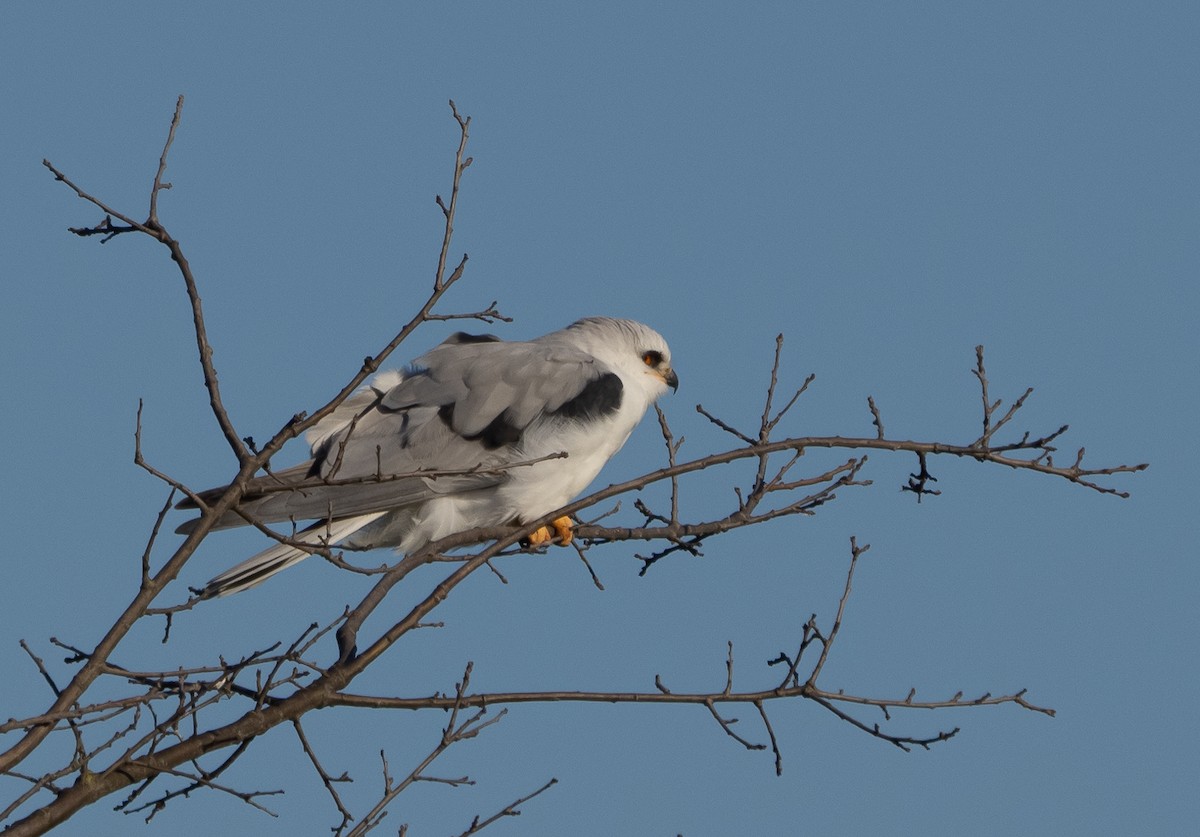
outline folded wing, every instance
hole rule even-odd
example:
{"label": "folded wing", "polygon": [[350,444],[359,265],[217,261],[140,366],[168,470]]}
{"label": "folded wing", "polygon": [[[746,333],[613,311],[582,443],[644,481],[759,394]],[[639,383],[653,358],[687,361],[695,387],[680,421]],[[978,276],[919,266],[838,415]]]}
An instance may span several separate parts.
{"label": "folded wing", "polygon": [[[577,421],[588,416],[577,407],[601,398],[620,403],[620,379],[592,356],[561,345],[503,342],[494,337],[456,334],[418,360],[404,373],[383,373],[308,432],[314,458],[298,466],[253,479],[237,511],[225,514],[217,524],[218,529],[246,524],[245,516],[262,523],[307,520],[335,520],[413,505],[438,495],[483,490],[506,479],[505,467],[522,461],[522,440],[527,429],[539,421]],[[201,500],[211,503],[226,489],[220,488],[200,493]],[[197,520],[184,523],[177,531],[191,532]],[[197,508],[190,499],[180,503],[180,508]]]}

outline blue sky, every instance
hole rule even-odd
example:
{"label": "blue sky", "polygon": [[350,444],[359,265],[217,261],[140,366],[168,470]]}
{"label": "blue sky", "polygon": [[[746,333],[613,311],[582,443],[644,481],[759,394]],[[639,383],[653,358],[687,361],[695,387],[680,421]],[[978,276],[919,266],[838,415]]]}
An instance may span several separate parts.
{"label": "blue sky", "polygon": [[[795,644],[809,614],[833,619],[852,535],[870,543],[824,685],[876,695],[1030,691],[1057,719],[1006,708],[902,716],[895,729],[920,734],[961,725],[959,737],[928,752],[900,753],[804,703],[772,709],[785,771],[727,738],[702,709],[595,705],[523,706],[440,763],[439,775],[471,774],[475,787],[420,786],[393,808],[388,827],[412,823],[410,834],[453,833],[556,776],[560,783],[489,834],[1009,834],[1179,833],[1197,822],[1197,651],[1195,501],[1200,235],[1197,9],[1190,3],[1007,3],[520,4],[449,4],[263,5],[11,4],[0,28],[0,202],[5,302],[0,311],[6,474],[0,717],[36,714],[49,697],[16,641],[24,637],[62,673],[47,637],[92,644],[133,593],[143,542],[165,492],[131,463],[135,405],[144,398],[144,444],[152,463],[199,488],[225,481],[234,467],[206,406],[180,282],[163,248],[128,237],[102,245],[64,232],[100,218],[40,167],[44,157],[114,205],[140,215],[176,95],[188,97],[160,211],[198,273],[227,404],[240,432],[263,438],[295,412],[323,403],[424,299],[441,234],[434,194],[446,192],[456,134],[446,99],[474,118],[455,247],[472,259],[446,310],[474,310],[494,298],[517,322],[493,329],[511,339],[538,335],[589,314],[639,317],[669,338],[683,387],[663,404],[689,456],[726,443],[692,408],[697,403],[744,427],[756,420],[777,332],[785,333],[784,384],[818,377],[783,429],[788,435],[871,435],[866,396],[876,398],[891,436],[969,443],[979,431],[972,349],[985,343],[994,397],[1037,388],[1017,425],[1038,432],[1070,422],[1062,459],[1084,444],[1092,464],[1150,461],[1150,471],[1113,481],[1134,495],[1124,501],[1044,478],[961,462],[934,462],[942,495],[918,506],[896,489],[916,463],[873,454],[870,489],[848,493],[815,516],[729,537],[638,578],[632,547],[592,554],[605,593],[564,553],[507,562],[508,586],[479,573],[445,605],[445,629],[420,633],[385,659],[369,685],[411,695],[449,689],[471,659],[476,688],[650,689],[657,673],[674,689],[721,688],[727,641],[733,641],[740,687],[774,683],[765,661]],[[149,626],[116,657],[125,666],[192,664],[289,639],[311,620],[331,617],[364,587],[314,560],[249,593],[189,613],[166,648]],[[171,834],[308,833],[337,819],[290,733],[262,740],[231,779],[244,786],[288,788],[275,820],[213,793],[174,803],[155,822]],[[415,763],[434,742],[442,716],[328,712],[308,723],[327,765],[355,776],[345,795],[363,812],[378,794],[380,747],[394,767]],[[195,585],[262,545],[251,532],[214,536],[181,579]],[[663,455],[651,421],[607,467],[600,485],[637,474]],[[723,508],[741,471],[685,485],[685,512]],[[125,833],[142,827],[103,803],[71,820],[67,833]],[[399,350],[401,363],[443,337],[432,327]],[[750,706],[739,728],[763,739]]]}

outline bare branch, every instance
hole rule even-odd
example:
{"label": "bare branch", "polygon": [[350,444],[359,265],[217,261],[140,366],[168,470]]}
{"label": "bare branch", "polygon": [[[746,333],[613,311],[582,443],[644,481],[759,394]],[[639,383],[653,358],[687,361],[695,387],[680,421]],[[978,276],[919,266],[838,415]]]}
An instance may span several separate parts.
{"label": "bare branch", "polygon": [[482,820],[476,815],[468,829],[460,833],[459,837],[467,837],[472,834],[478,833],[491,824],[505,817],[517,816],[521,814],[519,806],[539,795],[559,782],[556,778],[552,778],[536,790],[514,801],[489,818]]}
{"label": "bare branch", "polygon": [[753,743],[740,736],[732,730],[732,725],[738,722],[738,718],[723,718],[717,711],[715,707],[715,701],[711,700],[703,701],[710,713],[725,733],[742,745],[748,750],[760,750],[765,749],[765,745]]}
{"label": "bare branch", "polygon": [[450,779],[427,776],[424,771],[441,755],[454,744],[476,737],[483,730],[501,720],[508,710],[503,710],[494,717],[484,720],[486,709],[482,708],[464,721],[459,722],[459,712],[463,705],[462,700],[465,691],[468,687],[473,663],[468,662],[462,680],[456,685],[455,696],[450,707],[450,717],[439,742],[406,777],[399,782],[394,782],[388,772],[386,756],[381,752],[381,758],[384,764],[384,790],[378,803],[364,816],[357,826],[348,832],[347,837],[365,834],[377,825],[386,814],[386,808],[398,796],[418,781],[437,782],[454,786],[474,783],[466,777]]}
{"label": "bare branch", "polygon": [[[232,425],[222,403],[196,282],[179,243],[157,222],[151,227],[111,210],[70,181],[46,160],[44,165],[79,196],[166,245],[181,274],[192,309],[193,325],[206,387],[209,393],[211,410],[239,463],[238,475],[220,500],[206,508],[198,525],[148,583],[143,583],[137,594],[98,645],[85,666],[72,678],[47,713],[61,712],[74,704],[100,673],[107,658],[166,585],[173,581],[217,519],[236,505],[248,480],[289,440],[298,436],[341,404],[384,359],[423,322],[444,293],[460,278],[466,261],[465,256],[451,276],[443,278],[461,176],[471,160],[464,157],[469,119],[464,120],[452,105],[452,111],[460,129],[460,143],[456,155],[451,205],[446,212],[446,225],[434,290],[416,315],[378,354],[365,360],[362,368],[332,400],[309,416],[296,415],[256,454],[251,454]],[[43,741],[53,727],[41,726],[30,729],[22,739],[0,754],[0,774],[13,769]],[[178,103],[152,189],[162,187],[161,176],[181,111]],[[54,803],[65,817],[71,797],[61,797]]]}
{"label": "bare branch", "polygon": [[341,823],[334,829],[337,833],[355,819],[343,803],[334,786],[335,783],[344,783],[353,781],[345,771],[338,777],[331,776],[323,767],[303,730],[300,719],[293,719],[292,724],[303,749],[324,785],[342,818]]}
{"label": "bare branch", "polygon": [[159,165],[155,175],[151,191],[149,211],[147,225],[153,228],[157,228],[159,223],[157,202],[160,191],[171,188],[171,184],[162,180],[167,164],[167,157],[174,140],[181,117],[184,98],[181,94],[177,99],[174,115],[171,121],[168,136],[159,159]]}
{"label": "bare branch", "polygon": [[754,704],[759,713],[769,737],[771,748],[775,758],[775,772],[777,776],[781,776],[783,771],[782,756],[773,728],[766,713],[764,705],[762,701],[755,701]]}
{"label": "bare branch", "polygon": [[868,396],[868,405],[872,415],[872,422],[876,429],[877,433],[876,439],[884,439],[886,435],[881,416],[873,397]]}
{"label": "bare branch", "polygon": [[850,540],[851,546],[851,558],[842,596],[839,603],[833,626],[827,638],[822,641],[822,652],[808,679],[808,685],[814,686],[827,660],[830,651],[840,629],[844,615],[845,607],[851,593],[853,577],[859,557],[871,548],[868,544],[860,548],[857,544],[856,539],[852,536]]}
{"label": "bare branch", "polygon": [[[1008,704],[1052,717],[1055,711],[1028,702],[1025,692],[918,700],[914,688],[900,698],[850,694],[819,684],[842,628],[859,557],[870,548],[851,538],[850,562],[832,626],[823,634],[814,613],[801,627],[797,651],[766,662],[767,686],[735,689],[733,645],[729,642],[719,691],[672,692],[657,675],[651,692],[551,691],[470,692],[470,662],[452,693],[365,695],[348,691],[356,678],[411,632],[435,624],[429,617],[469,575],[486,566],[504,581],[495,560],[520,555],[522,537],[553,520],[581,513],[658,482],[670,485],[669,509],[639,497],[632,505],[643,518],[640,526],[605,525],[616,508],[577,525],[575,549],[598,589],[603,589],[586,553],[608,542],[651,542],[641,570],[676,552],[697,555],[710,538],[788,516],[811,516],[846,488],[867,486],[868,451],[917,456],[919,467],[903,488],[921,498],[938,494],[928,465],[943,455],[1060,478],[1106,494],[1128,496],[1100,479],[1143,470],[1145,465],[1085,468],[1083,447],[1065,467],[1053,461],[1066,426],[1040,434],[1011,432],[1011,425],[1033,391],[1029,388],[1006,408],[990,395],[982,345],[977,347],[975,370],[983,406],[982,431],[969,446],[888,436],[874,398],[867,399],[875,434],[870,438],[836,436],[774,437],[779,425],[814,380],[813,374],[778,408],[784,339],[778,334],[761,411],[728,421],[697,405],[697,411],[733,440],[730,447],[680,462],[683,437],[676,438],[665,412],[655,407],[666,455],[665,466],[576,500],[538,520],[460,532],[375,569],[346,562],[328,522],[283,534],[239,510],[243,492],[257,473],[271,474],[271,459],[286,444],[334,412],[420,325],[432,321],[510,321],[493,302],[470,313],[436,313],[441,298],[463,276],[468,256],[452,261],[451,248],[462,176],[473,161],[466,153],[471,120],[449,104],[459,132],[449,199],[435,197],[444,225],[431,289],[416,314],[321,407],[292,415],[263,445],[237,433],[223,403],[195,277],[180,245],[160,221],[158,200],[183,109],[179,97],[153,178],[146,221],[114,210],[76,185],[46,160],[43,165],[80,198],[105,213],[102,223],[71,232],[108,241],[121,234],[144,233],[167,248],[182,278],[212,415],[237,461],[236,474],[223,491],[198,493],[147,463],[142,450],[142,404],[137,413],[134,462],[171,488],[140,556],[140,583],[127,607],[97,644],[51,641],[71,654],[66,664],[80,666],[67,683],[21,642],[55,697],[47,712],[0,724],[0,733],[19,730],[24,736],[0,756],[0,773],[29,785],[0,815],[1,822],[41,796],[41,804],[9,827],[13,836],[46,832],[94,801],[124,790],[118,809],[152,818],[170,802],[202,788],[228,794],[260,810],[263,791],[243,791],[217,780],[269,730],[289,723],[340,817],[335,834],[362,835],[380,825],[394,799],[417,782],[469,786],[469,776],[433,776],[429,767],[451,746],[479,735],[509,710],[488,714],[492,706],[569,701],[703,706],[728,736],[750,750],[771,750],[777,775],[782,771],[781,746],[765,709],[771,700],[810,700],[860,731],[905,750],[950,740],[958,728],[924,736],[893,732],[892,713],[901,710],[949,710]],[[336,567],[375,578],[368,593],[322,627],[315,621],[294,639],[244,654],[214,654],[199,664],[158,671],[117,665],[114,654],[139,618],[163,615],[169,638],[173,617],[199,605],[203,594],[171,606],[152,606],[219,520],[232,512],[280,543],[321,555]],[[449,717],[436,743],[403,778],[396,778],[381,749],[383,787],[378,800],[357,822],[335,787],[351,777],[327,772],[301,725],[306,712],[329,707],[444,711]],[[684,481],[745,461],[729,507],[706,519],[686,512]],[[376,474],[366,479],[339,478],[340,451],[331,474],[311,484],[324,486],[503,473],[563,456],[560,452],[498,468],[385,474],[381,455]],[[165,518],[179,493],[201,509],[196,526],[156,571],[152,557]],[[64,765],[30,777],[16,768],[54,732],[64,744]],[[425,588],[404,585],[408,611],[365,624],[399,583],[426,565],[434,578]],[[753,705],[770,745],[739,735],[727,704]],[[520,813],[519,806],[556,784],[554,778],[486,819],[475,817],[463,836]],[[812,450],[850,451],[842,464],[810,466]],[[114,699],[83,701],[98,681],[126,689]],[[336,631],[337,659],[326,663],[317,642]],[[885,726],[857,716],[881,711]],[[785,666],[782,679],[768,669]]]}
{"label": "bare branch", "polygon": [[499,301],[493,300],[485,309],[476,312],[453,314],[429,314],[427,318],[430,321],[445,321],[467,319],[477,319],[489,324],[499,321],[507,323],[513,322],[513,318],[502,315],[497,307]]}

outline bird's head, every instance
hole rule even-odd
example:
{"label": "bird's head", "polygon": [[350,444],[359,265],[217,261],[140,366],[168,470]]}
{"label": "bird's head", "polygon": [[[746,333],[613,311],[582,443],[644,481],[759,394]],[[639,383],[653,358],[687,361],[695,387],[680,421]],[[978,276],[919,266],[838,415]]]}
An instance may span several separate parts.
{"label": "bird's head", "polygon": [[568,328],[587,351],[602,360],[620,374],[627,384],[638,387],[648,396],[647,401],[652,401],[664,393],[668,387],[676,391],[680,381],[672,366],[670,349],[662,335],[648,326],[632,320],[594,317],[578,321]]}

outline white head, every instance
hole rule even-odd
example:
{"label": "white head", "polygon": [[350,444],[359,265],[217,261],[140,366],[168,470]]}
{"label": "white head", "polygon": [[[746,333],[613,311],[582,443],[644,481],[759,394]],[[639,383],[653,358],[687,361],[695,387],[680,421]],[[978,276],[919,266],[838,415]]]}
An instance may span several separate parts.
{"label": "white head", "polygon": [[672,367],[670,350],[664,338],[652,328],[636,321],[601,317],[592,317],[579,320],[559,333],[573,345],[594,356],[618,373],[626,385],[639,390],[647,405],[664,393],[668,387],[677,389],[679,381]]}

